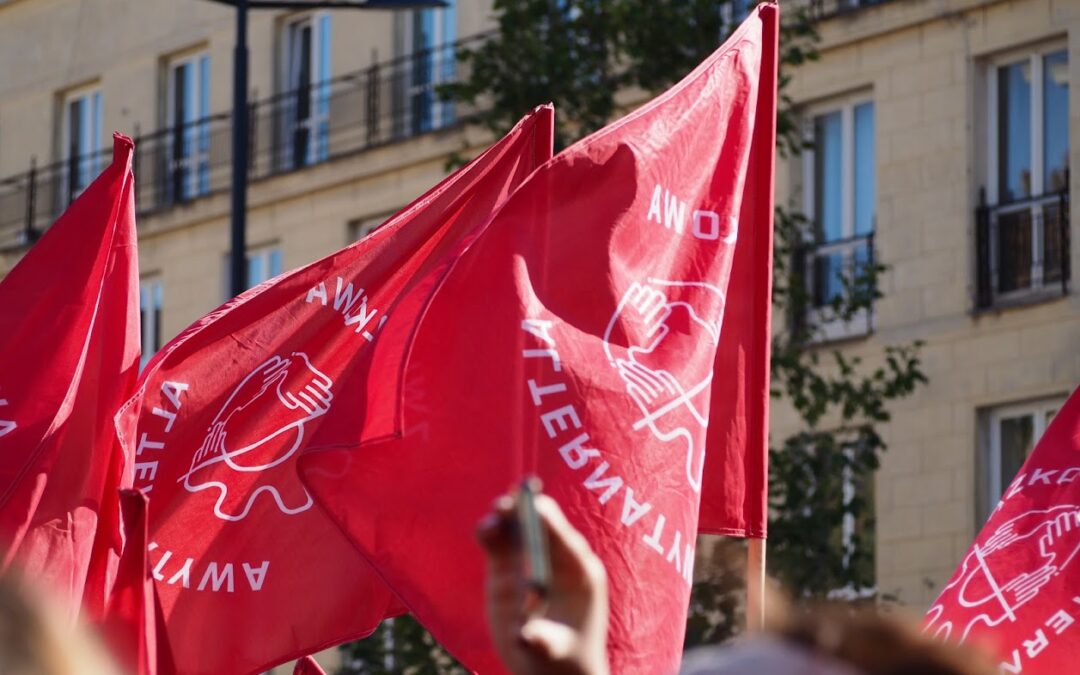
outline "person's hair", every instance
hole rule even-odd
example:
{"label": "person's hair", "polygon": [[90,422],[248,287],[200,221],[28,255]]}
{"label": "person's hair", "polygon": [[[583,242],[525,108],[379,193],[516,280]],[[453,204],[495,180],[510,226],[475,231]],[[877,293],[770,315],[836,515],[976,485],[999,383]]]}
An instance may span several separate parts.
{"label": "person's hair", "polygon": [[809,611],[792,610],[781,614],[772,631],[783,640],[849,665],[864,675],[994,675],[997,671],[987,656],[974,648],[943,642],[923,634],[915,620],[885,613],[875,609],[854,609],[843,606],[825,606]]}

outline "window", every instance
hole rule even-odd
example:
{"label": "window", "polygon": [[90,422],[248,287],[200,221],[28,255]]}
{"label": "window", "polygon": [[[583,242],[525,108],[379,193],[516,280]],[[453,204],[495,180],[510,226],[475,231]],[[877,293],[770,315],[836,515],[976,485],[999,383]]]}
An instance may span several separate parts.
{"label": "window", "polygon": [[166,146],[167,168],[165,193],[169,202],[183,201],[205,194],[209,191],[209,162],[210,138],[208,122],[209,110],[210,70],[209,56],[205,54],[195,54],[173,59],[168,63],[166,101],[167,125],[171,132]]}
{"label": "window", "polygon": [[276,246],[269,246],[249,251],[247,255],[247,286],[251,288],[282,273],[282,256],[280,248]]}
{"label": "window", "polygon": [[102,95],[99,89],[83,89],[66,94],[63,98],[63,113],[61,134],[63,167],[61,196],[66,200],[64,206],[80,194],[105,166],[102,151]]}
{"label": "window", "polygon": [[435,90],[438,85],[452,80],[455,75],[455,52],[453,44],[456,38],[456,9],[454,0],[449,0],[446,7],[435,9],[418,9],[409,13],[403,31],[406,61],[404,101],[400,105],[404,114],[399,116],[399,132],[413,135],[444,127],[452,123],[454,119],[453,102],[439,100]]}
{"label": "window", "polygon": [[330,64],[331,26],[329,13],[315,13],[287,22],[283,28],[282,77],[283,91],[278,160],[280,169],[294,169],[326,160],[329,154],[330,84],[331,69]]}
{"label": "window", "polygon": [[876,218],[875,137],[874,105],[872,101],[855,100],[841,106],[823,110],[810,116],[808,133],[813,147],[803,157],[804,212],[813,216],[813,231],[803,271],[811,306],[810,319],[822,330],[826,339],[858,334],[869,330],[869,317],[842,326],[828,319],[828,308],[845,293],[845,282],[858,277],[873,260],[872,244]]}
{"label": "window", "polygon": [[991,64],[987,80],[988,102],[988,153],[987,182],[976,217],[979,272],[977,305],[983,307],[1012,299],[1023,299],[1042,290],[1062,289],[1069,276],[1067,243],[1068,239],[1068,57],[1066,49],[1060,48],[1000,59]]}
{"label": "window", "polygon": [[348,227],[348,240],[350,244],[359,241],[364,238],[383,224],[393,214],[384,214],[378,216],[359,219],[349,222]]}
{"label": "window", "polygon": [[162,324],[163,290],[160,277],[151,277],[140,280],[140,314],[141,336],[141,356],[140,369],[145,367],[150,359],[163,345],[163,328]]}
{"label": "window", "polygon": [[986,516],[995,508],[1005,489],[1016,475],[1054,416],[1064,402],[1060,397],[1032,403],[999,407],[989,411],[989,425],[987,461],[988,474],[987,487]]}

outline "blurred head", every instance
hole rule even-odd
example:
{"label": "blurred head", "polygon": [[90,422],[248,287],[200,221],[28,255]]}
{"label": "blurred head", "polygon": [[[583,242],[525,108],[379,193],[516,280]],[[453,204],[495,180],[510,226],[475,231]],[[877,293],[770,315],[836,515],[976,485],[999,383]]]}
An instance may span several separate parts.
{"label": "blurred head", "polygon": [[72,624],[63,611],[51,605],[38,594],[28,590],[8,576],[0,578],[0,674],[9,675],[119,675],[120,671],[113,665],[101,645],[81,626]]}
{"label": "blurred head", "polygon": [[786,610],[783,603],[774,601],[771,605],[772,622],[767,631],[730,645],[689,652],[684,662],[683,675],[724,675],[750,672],[756,675],[996,675],[997,671],[985,655],[971,648],[943,643],[923,635],[917,621],[868,609],[854,609],[849,606],[825,606],[810,610]]}

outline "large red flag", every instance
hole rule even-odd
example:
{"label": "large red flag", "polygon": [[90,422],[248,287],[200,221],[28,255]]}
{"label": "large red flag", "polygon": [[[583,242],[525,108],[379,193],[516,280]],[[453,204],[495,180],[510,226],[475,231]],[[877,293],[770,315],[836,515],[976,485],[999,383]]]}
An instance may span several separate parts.
{"label": "large red flag", "polygon": [[138,287],[131,140],[116,134],[112,163],[71,205],[0,284],[0,456],[0,529],[4,550],[3,566],[20,565],[28,576],[68,602],[74,613],[86,596],[85,611],[94,618],[102,615],[120,544],[118,489],[131,470],[116,445],[111,416],[134,390],[139,364]]}
{"label": "large red flag", "polygon": [[401,611],[393,596],[321,511],[298,480],[295,464],[298,454],[322,425],[333,423],[347,431],[340,441],[352,440],[367,408],[362,387],[372,345],[401,292],[449,247],[488,218],[495,207],[551,154],[552,109],[544,106],[526,118],[505,138],[401,212],[364,240],[328,257],[252,289],[188,328],[149,362],[138,393],[117,419],[123,443],[136,453],[135,483],[150,496],[150,556],[176,666],[184,674],[250,673],[370,633],[384,617]]}
{"label": "large red flag", "polygon": [[[427,296],[402,302],[423,316],[417,324],[395,314],[377,344],[370,378],[386,389],[396,386],[400,414],[365,418],[362,445],[335,449],[317,437],[300,461],[303,481],[419,620],[459,659],[480,673],[502,672],[485,625],[482,555],[472,540],[476,521],[491,508],[491,500],[527,473],[535,473],[604,561],[612,587],[609,645],[612,673],[674,673],[679,663],[690,588],[716,352],[726,330],[725,298],[759,291],[732,279],[735,247],[745,239],[756,239],[757,264],[769,268],[778,14],[775,5],[761,5],[726,44],[683,81],[645,107],[566,150],[535,173],[481,230],[412,290]],[[767,315],[759,315],[752,333],[767,341]],[[713,467],[740,476],[743,466]],[[716,378],[738,377],[739,371],[715,372]]]}
{"label": "large red flag", "polygon": [[1078,389],[1057,414],[971,546],[964,559],[926,616],[927,630],[936,636],[984,644],[1000,658],[1000,672],[1046,675],[1075,672],[1080,653],[1080,519],[1080,393]]}

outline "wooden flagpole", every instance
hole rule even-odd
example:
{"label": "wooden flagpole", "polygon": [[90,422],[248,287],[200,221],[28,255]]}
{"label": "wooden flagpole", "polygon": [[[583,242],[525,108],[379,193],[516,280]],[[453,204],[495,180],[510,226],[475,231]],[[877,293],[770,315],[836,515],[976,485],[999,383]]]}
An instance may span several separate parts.
{"label": "wooden flagpole", "polygon": [[765,610],[764,590],[765,586],[765,539],[752,538],[748,540],[746,578],[747,592],[746,611],[747,633],[761,632],[764,628]]}

